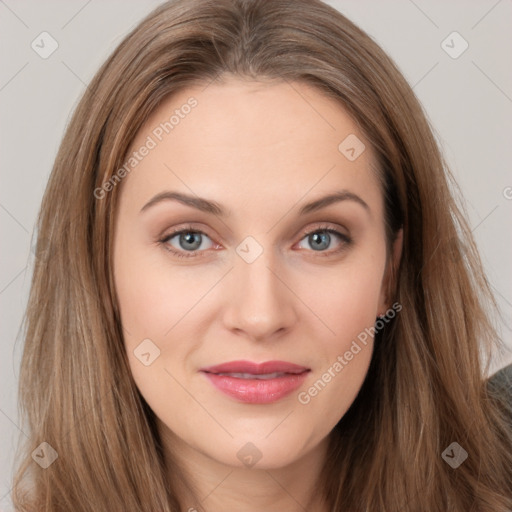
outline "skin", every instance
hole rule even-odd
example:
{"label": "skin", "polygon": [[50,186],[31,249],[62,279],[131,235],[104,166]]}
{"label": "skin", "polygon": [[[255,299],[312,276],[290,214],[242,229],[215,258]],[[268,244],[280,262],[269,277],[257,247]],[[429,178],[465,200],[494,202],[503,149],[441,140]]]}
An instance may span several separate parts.
{"label": "skin", "polygon": [[[139,132],[133,144],[133,151],[141,146],[154,129],[192,96],[199,102],[122,182],[114,240],[114,276],[132,375],[139,390],[156,415],[165,446],[192,476],[198,498],[185,491],[181,495],[183,510],[294,511],[327,509],[313,494],[315,480],[325,458],[329,433],[352,404],[366,376],[373,348],[372,338],[308,404],[299,403],[298,393],[309,389],[351,346],[352,341],[392,305],[385,294],[392,264],[398,265],[402,244],[400,236],[387,259],[382,194],[373,166],[374,159],[369,143],[342,107],[309,85],[247,81],[227,76],[223,82],[187,88],[163,102]],[[218,391],[199,371],[202,367],[240,359],[256,361],[285,360],[312,369],[301,389],[272,404],[244,404]],[[142,207],[159,192],[170,190],[215,200],[230,214],[223,218],[167,199],[141,211]],[[345,188],[368,204],[368,209],[349,199],[300,217],[297,211],[306,203]],[[196,257],[178,258],[165,247],[187,254],[188,244],[179,236],[160,242],[174,228],[188,227],[205,232]],[[348,160],[337,147],[349,134],[355,134],[367,147],[355,161]],[[247,236],[253,236],[264,252],[249,264],[235,250]],[[144,339],[151,339],[161,354],[147,367],[133,353]],[[307,233],[326,225],[353,239],[350,245],[336,235],[320,242],[320,251]],[[253,467],[246,466],[236,455],[248,441],[257,447],[262,457]]]}

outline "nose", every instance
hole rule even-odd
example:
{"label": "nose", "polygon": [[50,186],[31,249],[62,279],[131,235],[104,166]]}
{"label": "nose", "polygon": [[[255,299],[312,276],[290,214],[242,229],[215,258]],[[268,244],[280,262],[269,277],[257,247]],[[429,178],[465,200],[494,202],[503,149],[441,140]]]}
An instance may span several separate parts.
{"label": "nose", "polygon": [[229,273],[228,280],[222,293],[226,293],[223,300],[224,324],[227,329],[256,341],[262,341],[272,338],[289,330],[297,321],[297,307],[299,300],[293,292],[293,283],[289,283],[289,273],[285,272],[283,265],[279,265],[271,250],[267,249],[254,261],[249,263],[237,256],[233,270]]}

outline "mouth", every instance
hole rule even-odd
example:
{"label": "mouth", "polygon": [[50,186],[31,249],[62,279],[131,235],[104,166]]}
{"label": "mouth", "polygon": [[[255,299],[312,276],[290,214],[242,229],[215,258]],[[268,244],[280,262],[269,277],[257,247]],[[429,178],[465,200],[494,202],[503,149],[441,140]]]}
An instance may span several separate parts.
{"label": "mouth", "polygon": [[266,404],[275,402],[288,395],[301,385],[311,370],[306,367],[282,361],[270,361],[258,364],[248,361],[235,361],[205,368],[200,370],[217,389],[232,398],[240,402],[255,404]]}
{"label": "mouth", "polygon": [[[240,373],[214,373],[215,375],[222,376],[226,376],[243,379],[267,380],[282,377],[289,375],[294,375],[291,373],[275,372],[273,373],[262,374]],[[209,373],[211,372],[206,372]]]}

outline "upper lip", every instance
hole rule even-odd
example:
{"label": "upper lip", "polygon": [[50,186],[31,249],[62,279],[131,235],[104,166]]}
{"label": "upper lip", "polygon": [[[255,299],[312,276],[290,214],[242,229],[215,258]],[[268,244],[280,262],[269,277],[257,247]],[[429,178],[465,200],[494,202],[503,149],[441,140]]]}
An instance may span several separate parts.
{"label": "upper lip", "polygon": [[268,361],[260,363],[250,362],[252,361],[239,360],[241,361],[232,361],[209,367],[201,368],[201,371],[209,373],[246,373],[256,375],[275,373],[286,373],[299,374],[309,370],[309,368],[288,362],[282,361]]}

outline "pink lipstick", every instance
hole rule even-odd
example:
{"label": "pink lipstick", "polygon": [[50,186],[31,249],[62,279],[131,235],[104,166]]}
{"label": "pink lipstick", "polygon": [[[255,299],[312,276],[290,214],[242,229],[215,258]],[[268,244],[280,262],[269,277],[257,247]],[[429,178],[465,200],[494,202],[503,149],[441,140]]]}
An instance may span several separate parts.
{"label": "pink lipstick", "polygon": [[227,395],[243,403],[262,404],[273,403],[286,396],[301,386],[311,369],[283,361],[268,361],[260,364],[249,361],[233,361],[214,366],[203,368],[201,370],[215,387]]}

